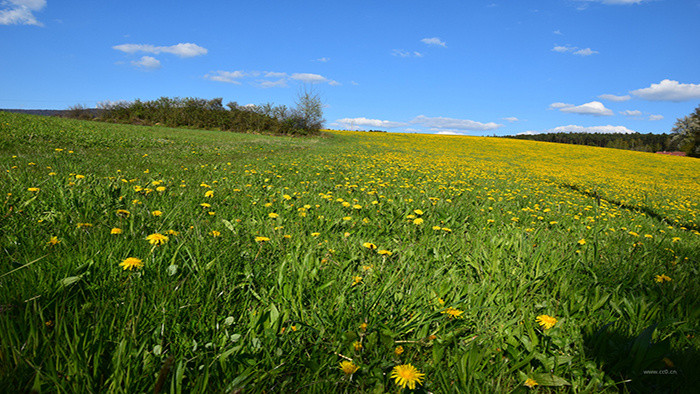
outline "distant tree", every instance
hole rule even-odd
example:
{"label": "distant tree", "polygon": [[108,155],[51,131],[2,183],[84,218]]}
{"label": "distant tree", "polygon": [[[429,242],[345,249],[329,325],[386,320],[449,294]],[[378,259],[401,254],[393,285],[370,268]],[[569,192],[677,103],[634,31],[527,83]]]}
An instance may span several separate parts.
{"label": "distant tree", "polygon": [[690,156],[700,157],[700,106],[698,106],[693,113],[677,120],[673,129],[670,144],[673,149],[681,150]]}
{"label": "distant tree", "polygon": [[312,88],[305,87],[299,91],[297,99],[295,103],[296,107],[293,115],[303,122],[303,128],[311,132],[316,132],[320,130],[325,121],[323,118],[323,103],[319,93]]}

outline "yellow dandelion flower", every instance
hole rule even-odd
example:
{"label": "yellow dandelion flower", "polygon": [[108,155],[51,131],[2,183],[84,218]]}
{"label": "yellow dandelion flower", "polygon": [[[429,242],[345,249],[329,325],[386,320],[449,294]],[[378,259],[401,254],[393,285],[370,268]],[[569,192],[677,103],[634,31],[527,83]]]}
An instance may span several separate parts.
{"label": "yellow dandelion flower", "polygon": [[557,322],[557,318],[546,315],[540,315],[538,316],[537,316],[536,320],[540,326],[541,326],[546,330],[552,328]]}
{"label": "yellow dandelion flower", "polygon": [[413,224],[417,225],[421,225],[424,222],[422,218],[417,218],[413,220]]}
{"label": "yellow dandelion flower", "polygon": [[152,216],[156,216],[157,217],[162,215],[163,213],[163,212],[159,210],[156,210],[151,212]]}
{"label": "yellow dandelion flower", "polygon": [[677,242],[681,240],[681,238],[679,237],[674,237],[670,240],[672,240],[672,242]]}
{"label": "yellow dandelion flower", "polygon": [[424,212],[422,210],[418,209],[417,209],[413,211],[416,215],[423,215]]}
{"label": "yellow dandelion flower", "polygon": [[75,179],[84,179],[85,177],[86,176],[82,175],[77,174],[79,175],[75,175]]}
{"label": "yellow dandelion flower", "polygon": [[47,243],[47,244],[52,245],[56,245],[61,242],[56,236],[52,236]]}
{"label": "yellow dandelion flower", "polygon": [[401,346],[397,346],[394,351],[394,353],[396,356],[400,356],[404,351],[404,348]]}
{"label": "yellow dandelion flower", "polygon": [[392,252],[388,250],[378,250],[377,253],[381,255],[389,256],[392,255]]}
{"label": "yellow dandelion flower", "polygon": [[310,236],[315,237],[317,237],[321,234],[318,232],[314,232],[310,234],[312,235]]}
{"label": "yellow dandelion flower", "polygon": [[77,228],[81,228],[86,229],[93,226],[91,223],[77,223],[76,226]]}
{"label": "yellow dandelion flower", "polygon": [[365,242],[364,244],[363,242],[363,247],[367,248],[371,250],[373,250],[377,248],[375,244],[369,242]]}
{"label": "yellow dandelion flower", "polygon": [[452,318],[461,318],[461,316],[464,312],[458,309],[450,307],[448,307],[448,308],[440,313],[445,314],[451,319]]}
{"label": "yellow dandelion flower", "polygon": [[128,210],[122,209],[118,209],[116,212],[117,216],[126,217],[130,216],[130,212]]}
{"label": "yellow dandelion flower", "polygon": [[367,329],[368,325],[366,322],[362,322],[364,323],[360,324],[359,329],[364,332]]}
{"label": "yellow dandelion flower", "polygon": [[214,230],[212,230],[209,234],[214,237],[220,237],[221,235],[222,234],[218,231]]}
{"label": "yellow dandelion flower", "polygon": [[672,281],[672,279],[664,274],[660,275],[656,275],[654,280],[658,283],[662,283],[666,281]]}
{"label": "yellow dandelion flower", "polygon": [[34,187],[29,187],[27,190],[30,192],[36,192],[40,191],[40,188]]}
{"label": "yellow dandelion flower", "polygon": [[175,230],[171,230],[173,229],[167,231],[167,234],[175,236],[179,235],[179,232]]}
{"label": "yellow dandelion flower", "polygon": [[358,204],[354,204],[356,205],[353,205],[353,208],[358,210],[363,208],[362,207],[362,206]]}
{"label": "yellow dandelion flower", "polygon": [[353,343],[353,347],[355,351],[359,352],[363,347],[362,343],[358,341],[356,341]]}
{"label": "yellow dandelion flower", "polygon": [[258,242],[267,242],[271,240],[267,237],[261,236],[257,236],[259,237],[255,237],[255,241]]}
{"label": "yellow dandelion flower", "polygon": [[159,192],[163,192],[167,189],[165,187],[161,186],[160,186],[156,188],[156,191]]}
{"label": "yellow dandelion flower", "polygon": [[123,267],[124,270],[133,270],[133,268],[137,268],[138,269],[143,267],[144,263],[140,259],[132,257],[125,259],[122,263],[118,264]]}
{"label": "yellow dandelion flower", "polygon": [[533,388],[536,386],[540,384],[533,379],[529,378],[528,378],[524,383],[525,386],[529,388]]}
{"label": "yellow dandelion flower", "polygon": [[409,364],[405,364],[403,365],[395,366],[392,371],[390,377],[394,379],[396,384],[403,388],[407,387],[412,390],[416,388],[416,384],[420,384],[425,375],[417,370],[413,365]]}
{"label": "yellow dandelion flower", "polygon": [[158,233],[153,233],[155,234],[148,235],[145,240],[148,240],[150,244],[155,245],[162,245],[168,242],[169,238],[169,237],[166,236]]}
{"label": "yellow dandelion flower", "polygon": [[268,214],[268,217],[271,218],[277,218],[280,216],[276,213],[272,212]]}
{"label": "yellow dandelion flower", "polygon": [[357,371],[358,369],[359,371],[359,366],[355,365],[353,362],[349,361],[341,361],[340,364],[339,368],[347,375],[351,375]]}
{"label": "yellow dandelion flower", "polygon": [[352,286],[355,286],[362,282],[363,277],[359,276],[353,276],[353,281]]}
{"label": "yellow dandelion flower", "polygon": [[352,220],[352,217],[348,216],[344,217],[343,218],[344,221],[348,221]]}
{"label": "yellow dandelion flower", "polygon": [[441,230],[441,226],[433,226],[432,229],[436,231],[437,231]]}
{"label": "yellow dandelion flower", "polygon": [[201,203],[200,206],[206,209],[211,207],[211,204],[207,203]]}
{"label": "yellow dandelion flower", "polygon": [[204,196],[207,198],[212,198],[214,196],[214,192],[211,190],[209,190],[205,192]]}
{"label": "yellow dandelion flower", "polygon": [[118,235],[123,233],[122,229],[116,227],[111,229],[110,234],[114,235]]}
{"label": "yellow dandelion flower", "polygon": [[586,244],[586,240],[584,239],[580,239],[577,243],[580,245],[584,245]]}

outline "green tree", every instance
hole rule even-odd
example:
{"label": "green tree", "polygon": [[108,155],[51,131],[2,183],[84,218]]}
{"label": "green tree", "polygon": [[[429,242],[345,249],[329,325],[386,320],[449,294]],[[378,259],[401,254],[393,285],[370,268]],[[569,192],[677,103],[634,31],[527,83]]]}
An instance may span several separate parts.
{"label": "green tree", "polygon": [[323,118],[323,103],[319,93],[312,88],[305,87],[299,91],[297,99],[295,103],[294,115],[302,121],[303,128],[311,132],[318,132],[325,121]]}
{"label": "green tree", "polygon": [[685,152],[687,155],[695,157],[700,157],[700,106],[698,106],[693,113],[677,120],[673,129],[672,128],[671,147]]}

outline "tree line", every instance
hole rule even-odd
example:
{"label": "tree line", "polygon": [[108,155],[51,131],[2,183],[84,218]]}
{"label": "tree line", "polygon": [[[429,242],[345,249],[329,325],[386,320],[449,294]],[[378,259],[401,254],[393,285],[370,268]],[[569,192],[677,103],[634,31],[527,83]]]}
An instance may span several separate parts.
{"label": "tree line", "polygon": [[64,112],[63,116],[72,118],[100,120],[109,122],[148,125],[161,125],[169,127],[184,127],[250,133],[267,133],[289,135],[303,135],[318,134],[324,122],[322,111],[323,105],[319,95],[313,91],[305,90],[299,93],[295,108],[290,108],[284,105],[274,105],[270,103],[259,105],[240,105],[235,102],[229,102],[224,107],[222,98],[206,99],[196,98],[162,97],[156,100],[143,101],[139,100],[99,103],[97,110],[75,106]]}

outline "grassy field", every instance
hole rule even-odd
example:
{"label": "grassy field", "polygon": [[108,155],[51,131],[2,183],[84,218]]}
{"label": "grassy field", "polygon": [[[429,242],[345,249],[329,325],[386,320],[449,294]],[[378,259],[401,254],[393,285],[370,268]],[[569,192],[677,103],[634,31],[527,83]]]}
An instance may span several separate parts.
{"label": "grassy field", "polygon": [[96,123],[0,113],[0,248],[0,391],[66,392],[398,392],[412,388],[429,392],[617,392],[692,392],[700,386],[700,280],[700,160],[598,148],[490,138],[375,133],[329,132],[308,139]]}

